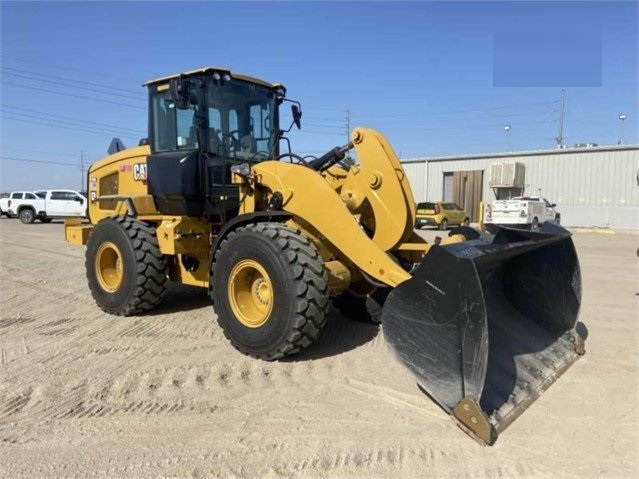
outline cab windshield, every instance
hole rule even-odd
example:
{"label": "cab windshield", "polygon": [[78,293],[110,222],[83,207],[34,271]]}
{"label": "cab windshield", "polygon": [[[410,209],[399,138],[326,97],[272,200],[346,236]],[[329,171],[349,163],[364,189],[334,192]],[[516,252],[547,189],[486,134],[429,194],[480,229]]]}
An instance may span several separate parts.
{"label": "cab windshield", "polygon": [[189,108],[183,110],[176,108],[168,91],[158,92],[152,95],[152,146],[154,151],[190,150],[199,148],[201,141],[208,141],[208,151],[214,156],[234,158],[239,160],[260,161],[278,154],[277,147],[278,121],[275,93],[268,87],[237,79],[227,81],[215,80],[210,75],[205,79],[206,103],[199,113],[208,115],[208,138],[201,139],[196,126],[196,108],[199,108],[196,89],[192,90]]}

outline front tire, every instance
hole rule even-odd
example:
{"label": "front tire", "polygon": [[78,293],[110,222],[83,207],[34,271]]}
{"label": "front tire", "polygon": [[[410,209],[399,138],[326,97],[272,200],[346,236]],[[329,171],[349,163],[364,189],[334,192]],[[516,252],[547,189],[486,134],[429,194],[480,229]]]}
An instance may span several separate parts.
{"label": "front tire", "polygon": [[26,209],[21,210],[19,214],[19,218],[22,223],[25,224],[32,224],[35,220],[35,212],[33,209],[29,208],[24,208]]}
{"label": "front tire", "polygon": [[327,274],[322,260],[314,246],[303,236],[296,231],[278,223],[259,223],[242,227],[230,232],[220,245],[211,268],[211,292],[218,321],[225,335],[234,347],[245,354],[267,360],[273,360],[296,353],[313,343],[325,325],[328,305]]}
{"label": "front tire", "polygon": [[469,218],[465,218],[462,223],[461,226],[469,226],[470,224],[470,220]]}
{"label": "front tire", "polygon": [[107,313],[124,316],[139,314],[150,310],[158,304],[164,295],[168,264],[166,257],[160,251],[155,231],[151,226],[126,216],[119,216],[112,218],[107,218],[99,222],[88,239],[85,264],[88,282],[93,298],[101,309]]}

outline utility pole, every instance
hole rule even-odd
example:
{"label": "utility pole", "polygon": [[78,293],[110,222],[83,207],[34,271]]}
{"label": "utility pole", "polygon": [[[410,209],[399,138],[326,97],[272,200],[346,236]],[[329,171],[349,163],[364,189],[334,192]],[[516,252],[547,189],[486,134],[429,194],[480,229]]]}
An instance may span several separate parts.
{"label": "utility pole", "polygon": [[620,121],[621,119],[622,124],[622,128],[621,135],[620,139],[618,143],[619,145],[623,145],[625,141],[625,120],[627,119],[627,115],[623,113],[620,113],[618,117]]}
{"label": "utility pole", "polygon": [[85,180],[85,173],[84,175],[85,169],[85,162],[86,160],[84,151],[81,150],[80,155],[80,159],[81,179],[81,186],[80,191],[84,191],[85,185],[86,187]]}
{"label": "utility pole", "polygon": [[345,123],[346,139],[346,143],[347,145],[350,141],[350,110],[346,109]]}
{"label": "utility pole", "polygon": [[557,143],[557,149],[564,149],[563,128],[564,117],[565,101],[565,91],[563,88],[561,91],[561,104],[560,109],[559,126],[558,135],[556,139]]}
{"label": "utility pole", "polygon": [[[345,122],[346,143],[347,145],[350,141],[350,109],[346,109]],[[350,166],[356,163],[355,159],[351,155],[349,151],[342,162]]]}

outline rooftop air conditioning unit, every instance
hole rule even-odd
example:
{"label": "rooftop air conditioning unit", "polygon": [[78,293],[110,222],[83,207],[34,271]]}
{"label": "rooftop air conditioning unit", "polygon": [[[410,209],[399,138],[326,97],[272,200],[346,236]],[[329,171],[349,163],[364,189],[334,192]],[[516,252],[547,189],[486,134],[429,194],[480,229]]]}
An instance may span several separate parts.
{"label": "rooftop air conditioning unit", "polygon": [[502,187],[510,187],[523,188],[525,185],[525,164],[518,162],[509,162],[503,163],[502,174]]}
{"label": "rooftop air conditioning unit", "polygon": [[489,167],[490,171],[489,182],[489,187],[493,188],[494,187],[498,187],[502,185],[502,177],[503,163],[491,163]]}
{"label": "rooftop air conditioning unit", "polygon": [[525,167],[524,163],[516,162],[501,162],[499,163],[491,163],[489,167],[490,169],[489,187],[494,188],[524,188],[525,184]]}

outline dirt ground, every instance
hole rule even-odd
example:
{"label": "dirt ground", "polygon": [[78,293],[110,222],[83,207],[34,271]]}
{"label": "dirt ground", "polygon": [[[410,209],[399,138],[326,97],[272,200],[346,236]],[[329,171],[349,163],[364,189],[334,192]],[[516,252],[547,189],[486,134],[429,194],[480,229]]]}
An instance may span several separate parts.
{"label": "dirt ground", "polygon": [[84,248],[64,244],[62,223],[26,225],[3,218],[0,222],[0,476],[5,477],[441,477],[637,477],[639,473],[638,347],[639,295],[639,235],[626,232],[611,234],[578,231],[574,236],[583,272],[583,300],[580,318],[587,331],[587,354],[501,435],[494,447],[481,447],[465,435],[442,410],[417,388],[411,375],[391,357],[378,327],[348,320],[333,312],[321,339],[301,355],[287,361],[264,362],[243,356],[225,340],[204,291],[172,285],[161,307],[146,316],[125,318],[103,314],[91,299],[84,275]]}

